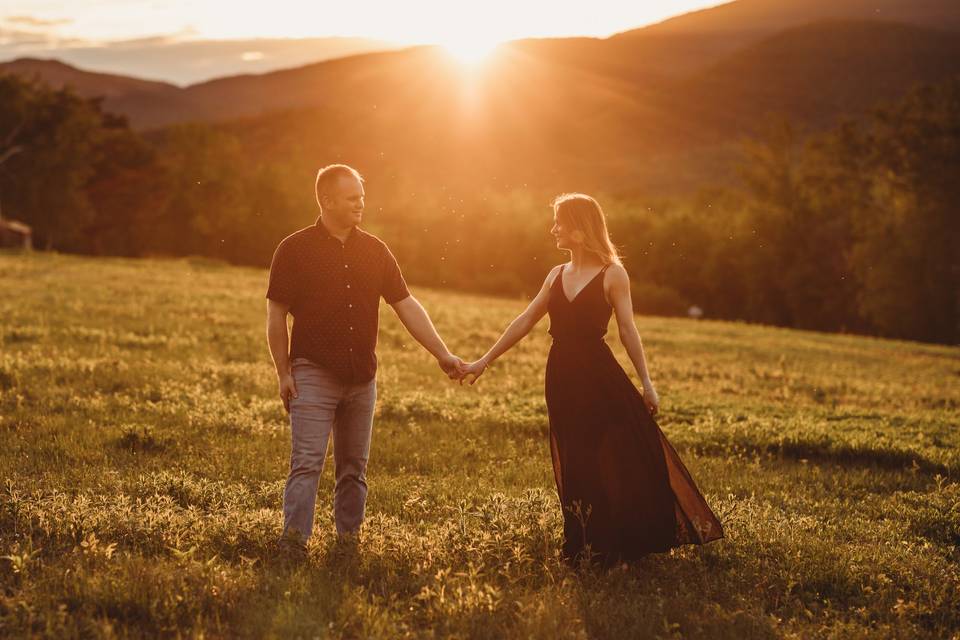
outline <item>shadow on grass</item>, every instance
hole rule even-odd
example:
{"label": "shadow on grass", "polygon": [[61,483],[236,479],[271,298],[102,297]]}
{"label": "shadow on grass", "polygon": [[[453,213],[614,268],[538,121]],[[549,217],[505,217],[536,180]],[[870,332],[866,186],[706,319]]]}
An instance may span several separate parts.
{"label": "shadow on grass", "polygon": [[762,455],[770,455],[780,458],[823,464],[833,464],[847,467],[874,468],[893,470],[911,470],[930,475],[940,474],[949,476],[957,471],[953,467],[930,459],[915,451],[890,447],[881,448],[847,443],[840,443],[827,440],[820,441],[799,439],[764,443],[745,441],[717,441],[692,445],[691,449],[701,455],[720,456],[733,454]]}
{"label": "shadow on grass", "polygon": [[713,549],[704,554],[702,550],[687,549],[676,554],[654,554],[631,566],[628,570],[592,571],[579,573],[576,595],[578,614],[590,638],[623,638],[625,629],[641,633],[632,637],[735,638],[776,638],[775,629],[761,602],[745,607],[739,595],[748,592],[756,577],[734,569],[735,564]]}

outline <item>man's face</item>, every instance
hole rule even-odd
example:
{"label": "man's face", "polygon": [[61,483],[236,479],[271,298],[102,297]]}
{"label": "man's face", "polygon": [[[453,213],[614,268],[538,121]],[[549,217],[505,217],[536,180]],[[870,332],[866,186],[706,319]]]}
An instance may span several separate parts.
{"label": "man's face", "polygon": [[354,176],[340,176],[330,190],[323,198],[323,215],[339,226],[346,227],[356,226],[361,222],[364,205],[365,194],[362,183]]}

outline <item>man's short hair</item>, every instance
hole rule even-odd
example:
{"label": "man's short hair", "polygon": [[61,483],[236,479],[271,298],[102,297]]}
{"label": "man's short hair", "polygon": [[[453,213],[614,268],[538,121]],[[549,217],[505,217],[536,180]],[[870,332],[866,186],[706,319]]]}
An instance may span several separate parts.
{"label": "man's short hair", "polygon": [[317,174],[315,189],[316,198],[318,203],[322,208],[321,196],[327,193],[340,177],[351,176],[363,183],[363,178],[359,172],[350,166],[343,164],[331,164],[320,169]]}

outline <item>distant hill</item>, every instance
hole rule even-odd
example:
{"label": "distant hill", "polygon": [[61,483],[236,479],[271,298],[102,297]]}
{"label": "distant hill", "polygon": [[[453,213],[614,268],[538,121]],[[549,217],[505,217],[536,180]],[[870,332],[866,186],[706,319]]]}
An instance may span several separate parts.
{"label": "distant hill", "polygon": [[[615,148],[652,145],[659,137],[655,115],[648,110],[645,90],[617,79],[555,65],[506,49],[493,60],[485,73],[466,77],[458,64],[436,48],[422,47],[391,55],[352,58],[300,70],[285,77],[273,75],[260,89],[276,97],[275,106],[287,102],[289,109],[280,113],[270,111],[230,123],[229,128],[266,157],[301,158],[306,165],[323,156],[378,167],[391,174],[450,182],[464,181],[538,183],[569,172]],[[233,85],[210,87],[208,108],[215,108],[225,90],[241,106],[252,86],[239,81]],[[298,107],[293,101],[314,98],[316,106]],[[620,157],[608,157],[602,164],[620,165]],[[632,126],[629,136],[624,135],[623,124]]]}
{"label": "distant hill", "polygon": [[[559,43],[551,55],[535,55],[536,48],[550,44],[526,41],[504,49],[489,70],[487,80],[464,84],[460,71],[439,52],[424,48],[384,55],[376,64],[367,55],[265,78],[260,88],[278,108],[285,102],[291,110],[282,114],[268,112],[230,127],[268,157],[302,156],[303,165],[330,154],[404,175],[466,183],[481,176],[514,176],[518,182],[532,184],[578,184],[577,188],[672,193],[726,180],[734,173],[738,140],[754,131],[768,113],[779,114],[804,128],[822,129],[846,115],[855,115],[883,101],[898,99],[918,83],[939,82],[960,73],[960,39],[954,34],[916,26],[874,21],[827,21],[786,30],[725,57],[699,73],[673,78],[651,75],[633,82],[623,67],[605,73],[596,66],[602,59],[593,44],[577,43],[583,52],[594,52],[593,64],[567,65],[557,60]],[[251,105],[255,86],[239,80],[211,83],[205,105]],[[295,101],[309,102],[311,91],[319,106],[297,107]]]}
{"label": "distant hill", "polygon": [[[145,129],[179,122],[200,120],[215,121],[297,106],[322,104],[322,92],[317,92],[314,77],[322,81],[325,74],[339,75],[342,69],[352,69],[350,59],[364,56],[359,54],[284,70],[258,74],[243,74],[196,84],[186,88],[163,82],[145,80],[128,76],[83,70],[58,60],[26,58],[0,63],[0,73],[9,72],[36,78],[55,87],[70,85],[83,97],[103,97],[106,109],[127,116],[135,127]],[[264,90],[264,87],[275,87],[276,91]],[[307,86],[297,86],[298,80]]]}
{"label": "distant hill", "polygon": [[641,37],[650,35],[722,33],[729,37],[744,33],[760,37],[807,23],[832,19],[849,20],[875,20],[901,22],[947,30],[960,30],[960,4],[953,0],[738,0],[717,6],[676,16],[656,24],[619,34],[619,38]]}
{"label": "distant hill", "polygon": [[[390,50],[398,48],[396,44],[364,38],[338,37],[312,38],[263,38],[232,40],[199,40],[171,41],[167,38],[159,37],[111,43],[101,46],[82,46],[57,49],[57,58],[71,65],[100,72],[156,79],[161,78],[178,85],[183,86],[240,73],[263,73],[366,52]],[[47,57],[49,53],[33,53],[21,49],[18,57]],[[4,58],[4,49],[0,45],[0,59]]]}
{"label": "distant hill", "polygon": [[450,63],[432,47],[417,47],[404,50],[353,55],[294,68],[260,74],[246,74],[217,79],[181,88],[174,85],[82,70],[55,60],[22,59],[0,64],[0,71],[34,76],[55,86],[71,85],[81,96],[104,96],[106,109],[127,115],[135,126],[142,129],[189,121],[220,121],[298,107],[322,106],[330,102],[345,104],[367,103],[365,96],[389,95],[392,88],[409,84],[409,78],[432,73],[430,65],[436,62]]}
{"label": "distant hill", "polygon": [[103,97],[106,110],[125,115],[135,124],[149,123],[166,120],[170,114],[183,114],[188,112],[188,99],[183,89],[168,83],[144,80],[118,75],[85,71],[56,60],[24,58],[0,64],[0,73],[14,73],[40,80],[55,87],[70,86],[80,95],[86,97]]}
{"label": "distant hill", "polygon": [[[644,28],[625,32],[607,39],[587,38],[534,39],[511,42],[502,48],[510,52],[512,62],[522,68],[556,66],[582,74],[624,84],[626,94],[676,91],[676,79],[689,79],[691,83],[705,78],[707,86],[723,86],[724,69],[751,77],[750,59],[761,51],[750,47],[777,48],[766,41],[782,32],[829,19],[897,21],[944,31],[960,30],[960,2],[951,0],[739,0],[719,6],[686,14]],[[261,115],[270,111],[320,106],[349,97],[377,95],[377,89],[368,86],[375,80],[393,88],[434,72],[430,59],[438,57],[425,46],[405,50],[361,54],[268,73],[238,75],[195,84],[182,89],[166,83],[147,82],[114,75],[87,72],[51,61],[23,60],[0,64],[0,70],[35,73],[54,84],[70,83],[83,95],[105,95],[107,108],[127,115],[136,127],[149,128],[182,121],[197,120],[212,121]],[[813,53],[819,62],[827,58],[816,51],[815,31],[782,39],[775,61]],[[722,74],[717,80],[706,77],[716,70]],[[893,44],[906,52],[906,44]],[[692,95],[698,92],[686,90],[681,95]],[[785,96],[793,92],[784,84]]]}
{"label": "distant hill", "polygon": [[242,75],[217,79],[191,86],[186,91],[194,110],[191,116],[203,120],[220,120],[306,106],[324,106],[330,104],[342,106],[372,104],[386,100],[409,87],[423,82],[436,83],[450,74],[439,65],[444,61],[432,47],[417,47],[398,51],[369,53],[258,75]]}
{"label": "distant hill", "polygon": [[718,62],[722,57],[781,32],[808,24],[830,20],[851,21],[879,21],[898,22],[942,30],[960,31],[960,3],[955,0],[738,0],[718,6],[683,14],[649,26],[620,33],[608,39],[612,47],[635,53],[633,61],[637,68],[657,69],[670,76],[699,72]]}
{"label": "distant hill", "polygon": [[[105,95],[107,108],[128,115],[135,126],[148,129],[185,121],[222,122],[239,136],[256,156],[308,167],[323,157],[363,163],[398,179],[503,180],[503,176],[534,185],[576,182],[581,189],[613,185],[620,190],[682,191],[727,176],[734,167],[736,142],[772,112],[805,127],[822,128],[883,101],[896,99],[920,82],[938,82],[960,73],[960,34],[949,29],[960,26],[960,3],[940,0],[862,2],[858,0],[740,0],[606,39],[574,38],[516,41],[503,46],[483,69],[469,74],[437,47],[419,47],[351,56],[270,73],[222,78],[186,87],[81,71],[54,61],[23,60],[0,65],[0,70],[35,73],[55,84],[73,84],[83,95]],[[861,19],[876,12],[905,22]],[[821,19],[838,13],[856,19]]]}
{"label": "distant hill", "polygon": [[685,114],[688,119],[707,120],[720,135],[725,131],[750,132],[766,113],[776,114],[812,128],[828,126],[841,114],[851,114],[900,97],[917,84],[936,83],[960,73],[960,34],[909,25],[872,21],[827,21],[789,29],[742,49],[681,82],[670,93],[670,108]]}
{"label": "distant hill", "polygon": [[54,86],[71,85],[83,95],[94,96],[100,95],[109,98],[114,98],[132,93],[160,95],[176,92],[177,86],[168,83],[138,79],[133,77],[87,71],[82,70],[55,59],[22,58],[10,62],[0,63],[0,71],[35,76]]}

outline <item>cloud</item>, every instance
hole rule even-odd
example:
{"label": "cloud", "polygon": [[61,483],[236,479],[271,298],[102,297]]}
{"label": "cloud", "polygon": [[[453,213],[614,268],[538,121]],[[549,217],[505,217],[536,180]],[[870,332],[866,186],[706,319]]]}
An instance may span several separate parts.
{"label": "cloud", "polygon": [[48,27],[61,26],[73,23],[73,19],[66,18],[62,19],[46,19],[25,15],[17,15],[2,18],[3,21],[10,24],[20,25],[28,27]]}
{"label": "cloud", "polygon": [[120,52],[135,51],[139,52],[148,50],[161,52],[172,46],[176,46],[192,39],[196,34],[195,29],[189,28],[173,33],[132,39],[105,41],[59,35],[54,30],[4,27],[4,19],[0,17],[0,59],[10,59],[22,56],[33,56],[49,57],[82,50],[107,50]]}
{"label": "cloud", "polygon": [[39,32],[8,29],[0,27],[0,49],[16,49],[22,47],[26,47],[51,44],[52,38],[47,34]]}
{"label": "cloud", "polygon": [[87,41],[79,38],[59,36],[56,32],[56,27],[72,23],[72,19],[44,19],[27,15],[16,15],[14,16],[0,17],[0,56],[16,55],[20,52],[42,48],[57,49],[55,48],[82,46],[91,44]]}
{"label": "cloud", "polygon": [[177,32],[137,38],[120,40],[115,40],[102,43],[103,46],[119,49],[146,47],[157,47],[178,44],[182,42],[194,39],[198,35],[198,31],[192,27],[187,27]]}
{"label": "cloud", "polygon": [[164,46],[179,42],[181,40],[174,34],[162,35],[150,36],[139,38],[111,41],[102,43],[102,46],[118,49],[146,47]]}
{"label": "cloud", "polygon": [[90,45],[87,41],[75,38],[65,38],[56,36],[47,32],[5,28],[0,25],[0,56],[9,53],[14,54],[18,51],[40,47],[53,49],[57,48]]}

